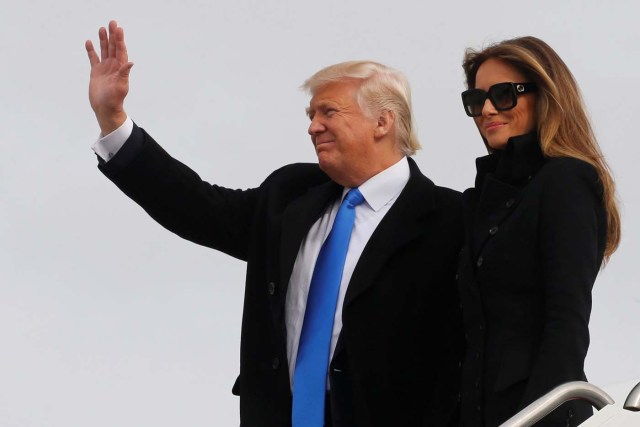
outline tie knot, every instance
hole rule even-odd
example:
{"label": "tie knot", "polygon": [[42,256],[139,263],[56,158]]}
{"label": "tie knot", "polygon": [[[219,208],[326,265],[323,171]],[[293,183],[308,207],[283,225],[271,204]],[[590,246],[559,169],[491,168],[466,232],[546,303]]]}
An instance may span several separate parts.
{"label": "tie knot", "polygon": [[358,188],[352,188],[347,194],[344,200],[349,206],[350,207],[354,207],[360,204],[364,201],[364,197]]}

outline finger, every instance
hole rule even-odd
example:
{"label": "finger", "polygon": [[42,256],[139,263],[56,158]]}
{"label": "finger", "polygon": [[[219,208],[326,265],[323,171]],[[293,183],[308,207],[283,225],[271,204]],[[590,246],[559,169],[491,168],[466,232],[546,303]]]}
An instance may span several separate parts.
{"label": "finger", "polygon": [[124,30],[122,27],[118,27],[116,34],[116,58],[119,62],[124,63],[128,63],[128,55],[126,45],[124,39]]}
{"label": "finger", "polygon": [[117,24],[115,20],[111,20],[109,24],[108,50],[108,54],[109,58],[115,58],[115,34],[117,30]]}
{"label": "finger", "polygon": [[102,26],[99,30],[99,36],[101,55],[101,60],[103,61],[107,59],[108,57],[108,47],[107,32],[105,28]]}
{"label": "finger", "polygon": [[85,47],[89,58],[90,64],[92,67],[100,62],[100,61],[91,41],[87,40],[85,43]]}

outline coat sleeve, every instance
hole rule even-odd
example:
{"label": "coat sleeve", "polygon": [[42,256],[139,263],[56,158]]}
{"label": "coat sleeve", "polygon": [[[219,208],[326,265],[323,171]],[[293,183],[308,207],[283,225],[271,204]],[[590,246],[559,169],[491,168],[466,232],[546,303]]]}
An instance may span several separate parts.
{"label": "coat sleeve", "polygon": [[591,291],[601,264],[606,236],[606,217],[602,199],[602,189],[595,169],[586,163],[575,159],[554,159],[549,162],[549,169],[543,190],[540,210],[538,252],[540,259],[544,297],[544,325],[539,350],[534,361],[532,372],[521,403],[522,408],[560,384],[570,381],[584,380],[584,361],[589,344],[589,333],[588,326],[592,304]]}
{"label": "coat sleeve", "polygon": [[259,190],[232,190],[205,182],[192,170],[168,154],[142,129],[135,125],[132,134],[119,152],[108,162],[100,162],[99,169],[127,195],[138,204],[152,217],[165,228],[190,241],[219,250],[242,260],[246,260],[247,256],[252,221],[256,207]]}

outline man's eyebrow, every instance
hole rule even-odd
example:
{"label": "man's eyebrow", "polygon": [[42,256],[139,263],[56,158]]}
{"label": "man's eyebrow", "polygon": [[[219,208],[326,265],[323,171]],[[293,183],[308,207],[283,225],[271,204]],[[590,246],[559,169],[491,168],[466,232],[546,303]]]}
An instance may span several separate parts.
{"label": "man's eyebrow", "polygon": [[323,111],[330,108],[338,108],[336,103],[332,101],[328,100],[322,100],[324,101],[319,101],[316,105],[307,107],[305,109],[307,116],[311,117],[315,112],[316,111]]}

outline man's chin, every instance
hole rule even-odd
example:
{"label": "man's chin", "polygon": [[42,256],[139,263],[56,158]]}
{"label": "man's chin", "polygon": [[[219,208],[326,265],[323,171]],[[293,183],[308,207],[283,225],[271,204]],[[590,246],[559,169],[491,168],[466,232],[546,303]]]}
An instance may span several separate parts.
{"label": "man's chin", "polygon": [[321,170],[329,176],[332,180],[337,181],[339,174],[339,169],[336,164],[328,159],[322,157],[324,156],[318,156],[318,163]]}
{"label": "man's chin", "polygon": [[318,164],[321,170],[326,173],[326,174],[331,175],[332,167],[332,163],[326,160],[327,159],[322,159],[320,155],[318,159]]}

